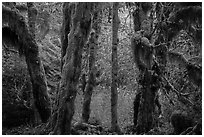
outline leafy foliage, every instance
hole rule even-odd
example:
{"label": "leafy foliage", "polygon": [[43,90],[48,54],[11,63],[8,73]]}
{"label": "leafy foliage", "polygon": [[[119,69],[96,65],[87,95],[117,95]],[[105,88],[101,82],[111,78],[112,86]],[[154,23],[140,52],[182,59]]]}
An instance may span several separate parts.
{"label": "leafy foliage", "polygon": [[31,122],[30,121],[34,120],[33,117],[34,114],[33,109],[31,105],[32,103],[30,99],[31,97],[31,85],[29,76],[27,70],[26,64],[24,58],[22,58],[18,57],[18,53],[11,50],[10,52],[8,49],[3,48],[3,58],[2,56],[3,61],[2,72],[3,72],[2,79],[4,81],[2,87],[3,92],[2,93],[2,108],[3,112],[2,115],[2,119],[3,127],[11,127],[18,126],[22,124],[28,124]]}
{"label": "leafy foliage", "polygon": [[[152,34],[155,38],[154,46],[161,47],[162,50],[156,50],[155,58],[159,63],[162,72],[172,87],[169,86],[166,81],[161,84],[165,84],[159,91],[159,102],[161,103],[162,115],[158,119],[156,107],[155,111],[155,121],[153,129],[145,134],[170,134],[174,131],[172,125],[169,123],[171,114],[175,110],[185,111],[188,115],[188,117],[192,117],[194,122],[200,121],[202,114],[202,97],[199,85],[192,81],[196,73],[202,81],[201,72],[202,74],[202,47],[201,43],[202,39],[202,12],[201,3],[189,3],[156,2],[155,9],[151,9],[155,16],[153,25],[156,30],[152,30]],[[134,63],[133,55],[131,51],[131,37],[134,31],[133,24],[132,13],[136,8],[137,3],[120,3],[119,12],[119,17],[121,21],[118,34],[119,38],[118,49],[118,76],[117,80],[118,88],[118,112],[119,118],[118,123],[122,131],[126,134],[135,134],[133,126],[133,100],[139,89],[139,71],[137,67]],[[2,67],[2,88],[3,128],[7,126],[11,127],[21,125],[19,124],[33,123],[32,119],[33,111],[31,108],[30,98],[31,86],[30,80],[25,63],[24,58],[19,58],[18,51],[9,47],[3,46]],[[111,60],[111,49],[112,33],[111,29],[112,15],[111,3],[101,3],[102,15],[101,31],[99,36],[96,59],[96,64],[97,68],[100,72],[100,76],[96,79],[99,83],[93,90],[93,98],[91,102],[91,111],[89,125],[95,125],[95,127],[89,127],[84,130],[76,130],[72,129],[72,134],[116,134],[109,131],[111,118],[110,107]],[[38,11],[36,31],[36,39],[48,82],[49,94],[53,105],[56,97],[58,83],[61,78],[60,70],[61,44],[60,37],[62,21],[62,3],[53,3],[45,2],[43,3],[34,3]],[[49,134],[51,131],[43,124],[38,127],[24,126],[18,127],[8,130],[3,129],[3,134]],[[75,103],[76,109],[74,116],[72,125],[80,120],[82,107],[82,92],[78,89],[78,91]],[[18,3],[20,13],[24,16],[27,24],[27,16],[25,7],[19,7],[26,3]],[[83,56],[84,61],[82,65],[83,72],[87,71],[87,56],[84,51]],[[170,63],[167,57],[177,63]],[[5,26],[2,30],[3,32],[7,31]],[[102,128],[94,128],[98,126]]]}

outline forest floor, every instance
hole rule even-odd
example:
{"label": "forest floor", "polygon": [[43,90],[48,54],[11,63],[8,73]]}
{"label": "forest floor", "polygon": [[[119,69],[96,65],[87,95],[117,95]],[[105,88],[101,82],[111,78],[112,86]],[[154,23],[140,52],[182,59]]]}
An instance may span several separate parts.
{"label": "forest floor", "polygon": [[[17,127],[9,129],[3,129],[2,132],[3,135],[46,135],[50,134],[50,131],[45,129],[46,125],[44,124],[42,124],[35,127],[34,127],[27,125]],[[72,129],[72,130],[71,134],[76,135],[115,135],[118,133],[112,132],[111,132],[109,128],[105,128],[100,126],[95,126],[100,128],[91,128],[89,127],[85,129]],[[161,128],[154,128],[145,135],[167,135],[172,133],[167,126],[167,124]],[[134,135],[135,133],[133,128],[131,127],[133,126],[128,126],[124,129],[122,129],[122,133],[120,134],[130,135]]]}
{"label": "forest floor", "polygon": [[[110,93],[111,95],[110,89],[105,88],[101,86],[98,86],[94,91],[92,98],[91,107],[91,112],[89,122],[90,125],[94,125],[93,127],[89,127],[84,129],[74,129],[72,130],[72,134],[88,135],[110,135],[117,134],[110,131],[111,123],[111,110]],[[134,92],[125,87],[118,89],[118,123],[121,129],[123,135],[124,134],[134,134],[133,123],[133,108]],[[36,135],[43,134],[45,135],[50,133],[50,131],[46,130],[46,124],[41,124],[39,125],[34,127],[29,125],[24,125],[17,127],[9,129],[4,129],[2,130],[2,134],[7,135]],[[76,108],[75,114],[73,118],[73,124],[78,123],[76,122],[80,121],[83,102],[83,94],[79,93],[76,98],[75,104]],[[163,135],[172,133],[172,129],[168,122],[163,122],[162,126],[157,126],[147,133],[148,134],[154,134],[154,135],[158,134]]]}
{"label": "forest floor", "polygon": [[[2,135],[46,135],[50,134],[50,131],[45,129],[46,125],[44,124],[42,124],[35,127],[34,127],[27,125],[17,127],[9,129],[3,129],[2,131]],[[76,135],[114,135],[118,134],[109,130],[111,129],[99,126],[95,126],[100,128],[94,128],[88,127],[85,129],[72,129],[72,130],[71,134]],[[154,128],[147,133],[145,134],[148,135],[165,135],[172,134],[172,133],[167,126],[167,125],[160,128]],[[128,126],[124,129],[122,129],[122,133],[120,134],[129,135],[134,135],[135,133],[133,128],[131,127],[133,126]]]}

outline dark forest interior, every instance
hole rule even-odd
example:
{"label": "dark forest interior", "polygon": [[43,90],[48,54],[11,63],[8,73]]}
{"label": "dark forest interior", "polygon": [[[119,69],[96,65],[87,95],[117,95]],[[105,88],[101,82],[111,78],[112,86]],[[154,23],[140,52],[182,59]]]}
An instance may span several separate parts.
{"label": "dark forest interior", "polygon": [[111,3],[103,2],[2,2],[2,135],[9,135],[123,135],[202,135],[202,2],[115,2]]}

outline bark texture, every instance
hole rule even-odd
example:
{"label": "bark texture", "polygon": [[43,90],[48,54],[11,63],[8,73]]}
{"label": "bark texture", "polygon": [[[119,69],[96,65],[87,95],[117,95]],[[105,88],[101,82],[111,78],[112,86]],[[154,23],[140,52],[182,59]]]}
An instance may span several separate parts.
{"label": "bark texture", "polygon": [[[64,2],[63,5],[63,10],[62,8],[63,14],[63,22],[61,28],[61,73],[62,71],[63,66],[64,62],[64,60],[63,59],[66,54],[66,50],[68,46],[68,34],[70,33],[71,27],[71,20],[75,9],[73,8],[75,8],[75,4],[66,2]],[[59,89],[60,83],[58,83],[56,92],[56,96],[54,106],[52,110],[52,117],[49,122],[49,126],[48,124],[47,128],[50,128],[50,125],[52,130],[54,129],[57,122],[58,112],[59,102],[60,98],[59,93],[60,87]]]}
{"label": "bark texture", "polygon": [[90,115],[91,110],[90,107],[91,99],[93,91],[93,89],[96,84],[96,75],[97,69],[95,65],[96,56],[98,41],[98,36],[100,32],[100,11],[96,11],[96,9],[101,8],[98,6],[100,5],[95,3],[95,9],[93,17],[93,22],[92,26],[93,30],[90,36],[88,44],[89,48],[89,65],[88,80],[85,88],[84,95],[84,100],[82,112],[82,122],[88,123],[88,122]]}
{"label": "bark texture", "polygon": [[37,11],[34,6],[33,2],[29,2],[27,3],[28,11],[28,23],[29,27],[28,27],[31,34],[34,39],[35,37],[35,32],[36,28],[35,30],[35,24],[37,16]]}
{"label": "bark texture", "polygon": [[90,3],[77,3],[75,9],[75,13],[73,18],[72,19],[72,27],[70,33],[68,37],[68,45],[66,51],[66,53],[63,58],[64,64],[63,62],[62,73],[62,78],[60,82],[59,95],[59,99],[58,116],[56,125],[54,130],[54,134],[70,134],[71,132],[71,124],[72,118],[74,114],[74,103],[77,92],[77,85],[81,71],[81,59],[83,46],[86,44],[90,32],[92,19],[91,16],[91,12],[92,4]]}
{"label": "bark texture", "polygon": [[139,109],[140,102],[141,96],[141,92],[137,94],[136,95],[136,96],[134,100],[134,115],[133,122],[136,127],[137,124],[138,117]]}
{"label": "bark texture", "polygon": [[118,125],[118,121],[117,106],[118,97],[117,90],[117,74],[118,70],[117,53],[117,47],[119,39],[118,38],[118,30],[120,21],[118,15],[118,9],[119,3],[115,2],[117,3],[113,3],[113,10],[112,16],[113,14],[112,23],[112,75],[111,92],[111,123],[111,127],[112,131],[119,132],[120,132],[120,129]]}
{"label": "bark texture", "polygon": [[66,53],[66,50],[68,46],[68,34],[70,33],[71,27],[71,17],[74,15],[72,15],[74,11],[75,5],[73,3],[69,3],[65,2],[63,5],[63,22],[61,30],[61,45],[62,43],[61,48],[62,48],[61,51],[61,69],[62,71],[63,63],[64,63],[63,59]]}
{"label": "bark texture", "polygon": [[155,82],[153,77],[151,73],[147,70],[143,73],[143,76],[141,77],[141,81],[140,85],[142,85],[140,89],[141,93],[140,104],[138,113],[137,117],[137,123],[136,127],[137,131],[138,134],[147,132],[152,128],[153,120],[153,116],[155,105],[155,95],[158,90],[158,87],[152,85],[157,82]]}
{"label": "bark texture", "polygon": [[[28,28],[30,33],[33,38],[34,40],[35,38],[35,24],[37,15],[37,11],[34,6],[33,2],[27,2],[27,6],[28,18]],[[35,105],[34,99],[33,99],[34,97],[32,93],[30,94],[32,94],[30,100],[31,98],[31,105],[34,111],[34,118],[35,120],[34,125],[38,125],[40,123],[39,114]]]}
{"label": "bark texture", "polygon": [[47,90],[47,85],[43,66],[40,59],[39,54],[38,48],[37,44],[32,36],[33,35],[29,32],[24,19],[15,9],[11,10],[10,8],[3,6],[2,7],[2,24],[4,24],[4,26],[2,30],[3,41],[8,43],[9,44],[18,48],[21,55],[25,55],[27,66],[28,64],[28,69],[31,79],[33,93],[35,105],[40,115],[42,122],[47,122],[50,116],[51,110],[50,105],[50,101]]}
{"label": "bark texture", "polygon": [[151,24],[147,16],[147,12],[143,7],[149,6],[147,5],[143,5],[147,3],[138,3],[136,4],[137,8],[133,13],[134,25],[135,34],[132,40],[132,47],[134,55],[135,62],[140,72],[139,79],[139,83],[140,87],[138,92],[135,98],[134,105],[134,124],[136,128],[138,134],[147,132],[152,128],[153,118],[153,114],[155,106],[155,95],[159,88],[157,84],[158,79],[157,78],[154,74],[152,70],[153,62],[153,50],[152,45],[149,41],[151,40],[150,29]]}
{"label": "bark texture", "polygon": [[93,39],[96,39],[96,35],[93,31],[93,33],[91,33],[91,36],[89,42],[90,42],[89,45],[89,72],[88,76],[89,76],[86,86],[84,94],[84,100],[82,114],[82,122],[88,123],[89,118],[90,114],[90,108],[91,98],[93,90],[95,83],[95,76],[94,72],[95,66],[95,46],[96,46],[94,42],[96,41]]}

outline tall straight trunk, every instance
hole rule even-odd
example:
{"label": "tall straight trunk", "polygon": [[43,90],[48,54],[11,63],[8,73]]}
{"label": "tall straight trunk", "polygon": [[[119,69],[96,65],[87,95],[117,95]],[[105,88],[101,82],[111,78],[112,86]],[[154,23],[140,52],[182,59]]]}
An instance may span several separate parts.
{"label": "tall straight trunk", "polygon": [[112,75],[111,92],[111,123],[111,127],[112,131],[119,132],[120,132],[120,129],[118,125],[118,121],[117,106],[118,95],[117,90],[117,73],[118,69],[117,54],[117,47],[119,39],[118,38],[118,30],[120,21],[118,15],[118,9],[119,3],[115,2],[114,4],[113,2],[113,9],[112,16],[113,14],[112,23]]}
{"label": "tall straight trunk", "polygon": [[59,93],[59,101],[58,114],[57,121],[56,125],[54,129],[54,134],[70,134],[71,132],[71,124],[72,118],[74,114],[74,102],[76,97],[77,91],[77,86],[79,78],[81,71],[81,65],[82,51],[83,47],[87,41],[90,32],[91,26],[91,20],[92,22],[91,15],[92,3],[76,3],[75,12],[72,22],[72,26],[71,31],[68,37],[68,45],[67,47],[65,56],[63,58],[64,61],[62,69],[62,77],[60,82]]}
{"label": "tall straight trunk", "polygon": [[95,87],[96,79],[96,70],[95,61],[98,43],[98,36],[100,32],[100,21],[101,23],[100,14],[100,9],[99,11],[98,9],[100,5],[98,4],[96,5],[95,6],[95,10],[98,10],[96,11],[94,12],[93,19],[93,25],[92,23],[93,32],[92,32],[88,43],[89,47],[89,68],[88,79],[84,93],[84,101],[82,111],[82,122],[88,123],[88,122],[90,115],[91,110],[90,107],[91,99],[93,91],[94,85]]}
{"label": "tall straight trunk", "polygon": [[93,33],[91,33],[91,36],[89,40],[89,68],[88,79],[85,90],[84,95],[84,101],[82,111],[82,122],[88,123],[89,118],[90,114],[90,108],[91,98],[93,90],[95,83],[95,76],[94,72],[95,66],[95,53],[96,47],[95,49],[96,44],[95,43],[96,39],[96,35],[93,31]]}
{"label": "tall straight trunk", "polygon": [[3,29],[7,31],[2,31],[4,36],[2,36],[9,39],[14,42],[13,46],[17,47],[19,50],[20,54],[21,54],[25,55],[27,66],[28,64],[28,69],[30,76],[31,80],[34,99],[34,102],[37,109],[40,115],[42,122],[47,122],[50,116],[51,112],[50,100],[48,94],[47,90],[47,86],[44,69],[40,59],[38,47],[36,42],[31,33],[29,32],[25,22],[24,17],[14,10],[12,10],[8,7],[2,6],[2,24],[6,24],[7,25],[7,29]]}

